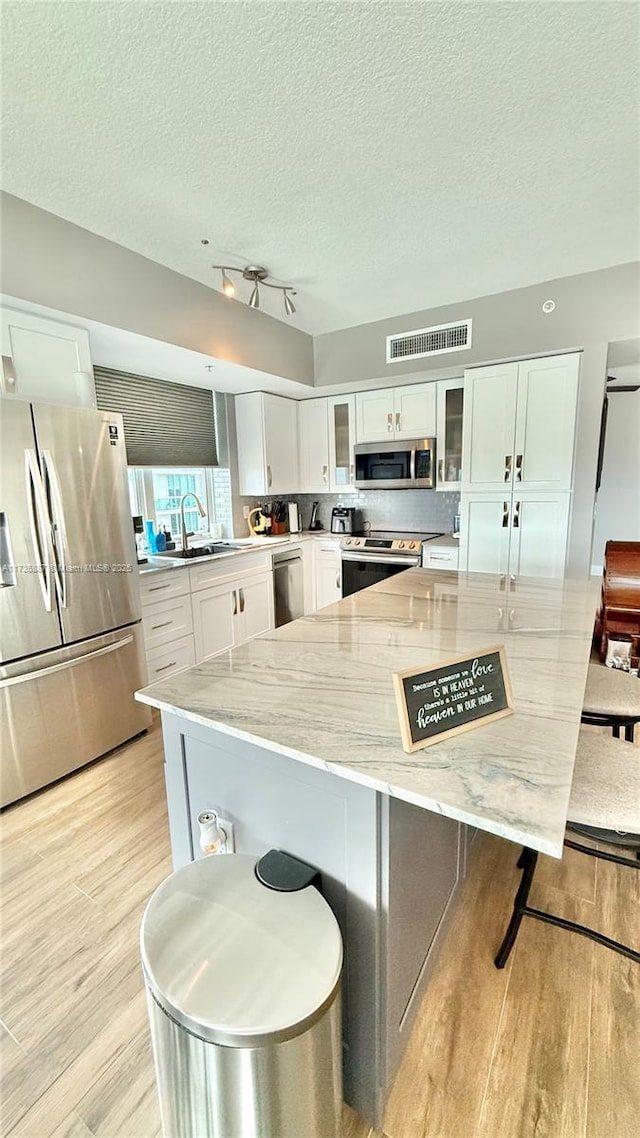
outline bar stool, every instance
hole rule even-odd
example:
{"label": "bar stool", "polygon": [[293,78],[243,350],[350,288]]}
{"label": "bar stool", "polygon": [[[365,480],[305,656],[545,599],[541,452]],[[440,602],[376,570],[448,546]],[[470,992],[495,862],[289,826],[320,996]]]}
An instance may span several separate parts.
{"label": "bar stool", "polygon": [[632,743],[634,738],[634,726],[640,722],[640,678],[620,670],[607,667],[599,663],[591,662],[589,665],[581,720],[582,724],[610,727],[615,738],[620,738],[620,732],[623,727],[626,741]]}
{"label": "bar stool", "polygon": [[[632,744],[580,729],[569,808],[567,829],[595,841],[623,847],[628,850],[640,851],[640,766],[637,749]],[[640,963],[640,952],[585,926],[528,905],[528,898],[538,858],[538,852],[525,847],[517,864],[524,871],[515,898],[512,917],[495,960],[496,968],[504,967],[515,942],[523,916],[527,915],[548,923],[577,932]],[[592,857],[614,862],[640,871],[640,861],[592,848],[565,837],[564,845]]]}

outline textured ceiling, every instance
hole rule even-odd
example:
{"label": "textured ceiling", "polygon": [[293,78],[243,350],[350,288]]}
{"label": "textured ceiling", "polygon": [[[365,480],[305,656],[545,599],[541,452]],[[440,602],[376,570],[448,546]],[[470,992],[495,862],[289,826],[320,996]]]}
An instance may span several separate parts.
{"label": "textured ceiling", "polygon": [[[208,265],[214,260],[263,263],[278,277],[299,287],[297,326],[316,333],[632,260],[638,255],[638,6],[634,3],[457,3],[297,0],[125,3],[5,2],[3,14],[3,183],[4,189],[201,281],[218,284]],[[280,295],[267,293],[263,307],[280,317]]]}

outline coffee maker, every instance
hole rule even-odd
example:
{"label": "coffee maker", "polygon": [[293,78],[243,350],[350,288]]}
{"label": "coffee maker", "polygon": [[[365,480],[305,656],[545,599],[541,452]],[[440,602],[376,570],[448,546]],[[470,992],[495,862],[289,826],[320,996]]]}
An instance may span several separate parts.
{"label": "coffee maker", "polygon": [[335,534],[347,535],[353,534],[355,530],[355,520],[356,510],[352,507],[337,506],[333,508],[331,518],[331,532]]}

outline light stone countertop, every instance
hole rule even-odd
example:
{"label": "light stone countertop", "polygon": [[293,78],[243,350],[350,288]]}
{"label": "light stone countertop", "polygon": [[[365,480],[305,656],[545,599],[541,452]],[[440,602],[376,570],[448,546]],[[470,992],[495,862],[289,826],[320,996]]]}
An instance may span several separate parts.
{"label": "light stone countertop", "polygon": [[227,552],[196,558],[185,558],[149,555],[148,564],[138,566],[138,573],[141,578],[150,575],[168,571],[185,569],[191,566],[217,560],[228,559],[234,557],[241,557],[246,554],[260,549],[290,545],[296,545],[319,536],[327,536],[326,533],[320,534],[312,534],[308,532],[270,537],[262,537],[258,534],[254,537],[222,539],[210,539],[210,542],[203,542],[199,544],[219,544],[227,539],[232,543],[245,543],[244,548],[238,549],[231,549]]}
{"label": "light stone countertop", "polygon": [[[561,854],[599,583],[519,579],[516,590],[505,593],[497,576],[411,569],[212,659],[137,692],[140,701],[243,739],[554,856]],[[449,657],[471,654],[504,643],[513,692],[514,714],[408,755],[402,748],[392,680],[392,672],[433,666]]]}

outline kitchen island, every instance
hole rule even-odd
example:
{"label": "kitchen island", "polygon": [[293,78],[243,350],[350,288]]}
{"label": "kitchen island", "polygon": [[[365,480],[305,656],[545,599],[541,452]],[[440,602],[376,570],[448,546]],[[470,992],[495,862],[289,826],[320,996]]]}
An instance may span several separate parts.
{"label": "kitchen island", "polygon": [[[366,1118],[379,1126],[386,1098],[462,877],[475,827],[560,857],[592,632],[598,584],[520,579],[509,591],[503,578],[412,569],[141,691],[138,698],[162,711],[172,848],[176,867],[198,855],[198,813],[213,808],[233,823],[237,851],[259,854],[276,845],[316,865],[344,934],[345,1099]],[[396,671],[426,669],[449,657],[474,654],[503,643],[513,691],[514,714],[409,755],[403,751],[391,676]]]}

